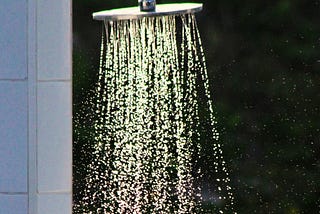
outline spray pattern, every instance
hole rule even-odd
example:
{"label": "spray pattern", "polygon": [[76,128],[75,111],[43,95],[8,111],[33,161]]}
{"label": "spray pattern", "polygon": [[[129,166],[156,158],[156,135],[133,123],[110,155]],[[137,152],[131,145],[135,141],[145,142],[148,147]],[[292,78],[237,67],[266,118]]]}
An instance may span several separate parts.
{"label": "spray pattern", "polygon": [[[209,85],[204,52],[202,47],[200,35],[194,14],[189,15],[153,17],[132,20],[110,21],[105,23],[101,46],[99,78],[93,99],[94,113],[93,153],[91,157],[92,161],[86,168],[86,174],[85,187],[80,201],[75,201],[74,213],[176,213],[180,214],[201,213],[232,213],[233,197],[230,185],[230,181],[223,156],[215,121],[213,105],[209,90]],[[204,180],[213,183],[214,198],[205,198],[205,187]],[[217,204],[223,204],[210,211],[203,208],[202,203],[206,200],[213,201]],[[212,165],[211,174],[217,174],[213,181],[206,177],[206,169],[202,169],[204,165]],[[204,158],[209,148],[211,158]],[[210,127],[209,131],[204,127]]]}

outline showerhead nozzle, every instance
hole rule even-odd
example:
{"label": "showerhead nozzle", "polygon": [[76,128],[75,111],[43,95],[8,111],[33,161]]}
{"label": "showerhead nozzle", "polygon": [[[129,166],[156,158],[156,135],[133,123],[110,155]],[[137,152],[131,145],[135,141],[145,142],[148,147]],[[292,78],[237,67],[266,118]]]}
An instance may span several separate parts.
{"label": "showerhead nozzle", "polygon": [[[154,11],[148,11],[150,12],[142,11],[140,10],[141,6],[139,7],[132,7],[124,8],[109,10],[93,13],[93,20],[106,21],[127,20],[140,19],[144,17],[166,16],[173,15],[179,15],[191,13],[195,13],[201,11],[204,5],[200,3],[176,3],[174,4],[158,4]],[[148,3],[154,2],[155,7],[155,0],[141,0],[141,2],[150,2]],[[145,10],[148,8],[144,8]]]}

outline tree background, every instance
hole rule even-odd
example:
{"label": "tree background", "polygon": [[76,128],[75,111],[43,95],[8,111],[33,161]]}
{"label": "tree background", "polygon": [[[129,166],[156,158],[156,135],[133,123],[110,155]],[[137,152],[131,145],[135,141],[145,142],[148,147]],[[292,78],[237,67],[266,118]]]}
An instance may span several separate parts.
{"label": "tree background", "polygon": [[[320,20],[320,0],[272,0],[268,1],[248,0],[203,0],[194,2],[204,2],[204,10],[197,14],[197,18],[206,56],[211,87],[225,158],[231,172],[231,179],[235,197],[235,209],[240,213],[283,213],[287,214],[304,213],[311,214],[320,212]],[[78,111],[83,100],[87,99],[88,91],[92,90],[98,71],[102,23],[92,20],[91,14],[96,11],[136,5],[136,1],[130,0],[75,0],[73,4],[73,64],[74,112]],[[81,147],[74,147],[75,164],[81,161],[78,154]],[[157,3],[186,2],[179,0],[162,0]]]}

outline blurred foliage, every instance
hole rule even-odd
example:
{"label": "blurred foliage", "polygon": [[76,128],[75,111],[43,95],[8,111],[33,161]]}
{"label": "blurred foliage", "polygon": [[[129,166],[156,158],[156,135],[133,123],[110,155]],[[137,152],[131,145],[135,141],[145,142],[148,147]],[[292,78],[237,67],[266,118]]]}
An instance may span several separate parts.
{"label": "blurred foliage", "polygon": [[[299,1],[295,0],[260,1],[246,0],[203,0],[204,6],[204,11],[197,15],[206,54],[212,93],[215,100],[215,107],[225,156],[231,171],[231,178],[236,200],[236,210],[240,213],[283,213],[287,214],[320,212],[320,73],[320,0]],[[124,0],[120,1],[112,0],[107,1],[97,0],[78,0],[73,2],[74,35],[74,107],[76,112],[87,92],[91,90],[97,73],[101,32],[101,23],[92,20],[91,15],[94,11],[135,5],[136,1]],[[159,3],[184,2],[179,0],[163,0]]]}

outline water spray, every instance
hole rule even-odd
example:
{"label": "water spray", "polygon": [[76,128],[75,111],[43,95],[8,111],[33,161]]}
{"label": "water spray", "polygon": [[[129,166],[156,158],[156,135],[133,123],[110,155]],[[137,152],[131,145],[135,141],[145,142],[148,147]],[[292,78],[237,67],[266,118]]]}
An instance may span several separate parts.
{"label": "water spray", "polygon": [[[219,139],[209,87],[208,76],[203,48],[196,20],[195,13],[202,10],[203,5],[198,3],[162,4],[156,5],[156,0],[139,0],[139,6],[95,12],[92,19],[103,21],[104,27],[102,39],[99,76],[92,105],[94,109],[94,133],[87,139],[94,139],[90,144],[95,153],[89,155],[92,159],[92,163],[85,167],[86,173],[85,189],[83,191],[82,200],[75,202],[74,213],[117,213],[121,214],[132,213],[194,214],[199,213],[232,213],[233,195],[229,185],[230,180]],[[214,202],[215,210],[206,210],[204,205],[207,201]],[[206,173],[220,176],[215,180],[206,181]],[[207,112],[205,118],[200,111],[204,106]],[[207,192],[215,194],[209,198]],[[210,150],[210,157],[204,157]]]}

